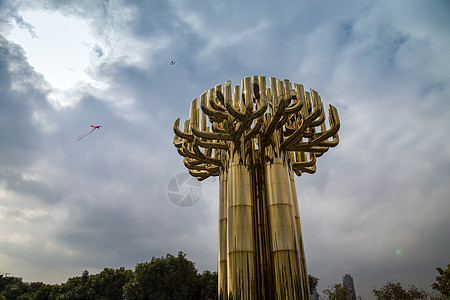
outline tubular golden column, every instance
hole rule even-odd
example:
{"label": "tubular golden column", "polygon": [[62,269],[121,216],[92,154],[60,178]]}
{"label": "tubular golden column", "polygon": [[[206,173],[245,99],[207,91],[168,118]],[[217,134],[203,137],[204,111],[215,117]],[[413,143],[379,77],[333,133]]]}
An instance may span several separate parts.
{"label": "tubular golden column", "polygon": [[175,121],[173,128],[175,134],[173,142],[190,174],[200,180],[219,175],[218,268],[218,287],[219,299],[310,299],[309,286],[294,175],[316,172],[316,159],[339,142],[338,132],[340,123],[336,108],[330,105],[328,113],[329,127],[325,125],[325,114],[320,96],[316,91],[306,92],[301,84],[291,85],[290,81],[270,78],[270,87],[266,87],[266,78],[262,76],[244,77],[240,85],[232,88],[230,80],[223,86],[219,84],[192,101],[189,117],[180,130],[180,118]]}
{"label": "tubular golden column", "polygon": [[304,250],[302,234],[299,209],[295,184],[295,180],[292,168],[289,173],[290,181],[291,185],[292,197],[294,209],[294,215],[295,225],[297,237],[297,246],[300,263],[301,275],[301,284],[303,299],[307,299],[307,296],[310,295],[310,291],[307,271],[306,264],[305,254]]}
{"label": "tubular golden column", "polygon": [[226,170],[222,170],[219,179],[219,218],[218,247],[218,291],[219,299],[226,299],[228,291],[227,282],[227,216],[227,177]]}
{"label": "tubular golden column", "polygon": [[240,164],[236,159],[230,161],[229,171],[229,178],[227,184],[228,207],[227,222],[227,258],[228,268],[227,272],[228,278],[228,294],[230,299],[256,299],[255,257],[255,235],[253,226],[254,222],[253,213],[254,215],[251,190],[250,172],[247,166]]}
{"label": "tubular golden column", "polygon": [[254,151],[252,166],[252,171],[253,185],[258,187],[253,189],[253,194],[255,210],[256,253],[257,287],[257,299],[275,299],[275,294],[273,280],[273,273],[270,255],[270,239],[268,227],[267,202],[267,199],[265,191],[265,174],[260,170],[264,170],[263,163],[257,151]]}
{"label": "tubular golden column", "polygon": [[266,175],[267,205],[271,246],[271,257],[274,270],[274,276],[276,291],[276,299],[300,299],[301,291],[301,277],[300,263],[297,246],[297,241],[292,198],[287,162],[277,158],[277,162],[266,164]]}

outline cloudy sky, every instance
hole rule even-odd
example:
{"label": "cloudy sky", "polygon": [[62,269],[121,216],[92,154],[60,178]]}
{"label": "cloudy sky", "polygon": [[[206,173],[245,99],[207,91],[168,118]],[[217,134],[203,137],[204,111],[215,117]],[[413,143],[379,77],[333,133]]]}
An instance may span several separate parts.
{"label": "cloudy sky", "polygon": [[[301,213],[308,272],[319,278],[319,291],[341,281],[345,273],[353,274],[357,293],[372,300],[371,289],[392,280],[429,290],[437,274],[434,268],[447,266],[450,258],[450,141],[448,137],[450,126],[450,3],[446,1],[248,1],[227,0],[106,1],[13,1],[0,1],[0,272],[22,277],[26,281],[61,283],[85,270],[96,273],[105,268],[128,267],[170,253],[185,252],[200,270],[217,270],[217,215],[218,182],[211,178],[202,183],[202,197],[191,207],[179,207],[168,199],[168,185],[173,176],[185,172],[181,159],[172,144],[172,123],[177,118],[187,119],[190,101],[215,85],[230,80],[237,85],[243,76],[262,75],[288,79],[319,91],[325,104],[337,106],[341,119],[340,144],[318,160],[316,175],[305,174],[296,180]],[[104,126],[80,141],[76,141],[77,135],[89,129],[91,124]]]}

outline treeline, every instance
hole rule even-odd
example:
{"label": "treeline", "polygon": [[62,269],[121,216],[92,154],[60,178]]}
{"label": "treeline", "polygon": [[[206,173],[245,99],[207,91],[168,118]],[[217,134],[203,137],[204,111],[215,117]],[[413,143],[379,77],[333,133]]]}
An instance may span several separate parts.
{"label": "treeline", "polygon": [[[435,300],[450,300],[450,264],[448,264],[446,270],[439,267],[435,269],[439,274],[436,278],[436,282],[431,285],[431,286],[434,291],[431,293],[427,293],[422,289],[418,288],[413,285],[409,285],[408,288],[404,288],[400,282],[390,281],[380,288],[373,288],[372,293],[377,300],[428,300],[426,299]],[[364,299],[360,296],[354,299],[352,293],[353,289],[343,284],[335,284],[323,291],[324,297],[320,297],[321,300],[362,300]],[[312,291],[317,292],[316,287],[317,287],[318,279],[314,278],[314,284]],[[311,278],[310,280],[310,287],[311,285]]]}
{"label": "treeline", "polygon": [[52,285],[39,282],[28,283],[19,278],[0,275],[0,299],[13,300],[91,300],[107,300],[178,299],[195,299],[208,300],[217,299],[217,273],[206,270],[200,274],[195,267],[194,263],[188,260],[183,252],[179,252],[177,256],[168,254],[164,257],[157,258],[153,257],[151,261],[137,264],[134,271],[125,268],[113,269],[106,268],[98,274],[90,275],[88,271],[83,271],[81,276],[70,278],[65,283]]}
{"label": "treeline", "polygon": [[[200,274],[195,267],[194,263],[186,258],[186,254],[180,251],[177,256],[168,254],[164,257],[157,258],[153,257],[151,261],[137,264],[134,271],[124,268],[114,269],[106,268],[98,274],[92,275],[86,270],[79,276],[68,279],[65,283],[52,285],[39,282],[25,283],[21,278],[4,276],[0,274],[0,300],[92,300],[150,300],[155,299],[176,300],[180,299],[211,300],[218,298],[217,291],[218,281],[217,272],[211,272],[207,270]],[[446,269],[436,268],[439,274],[436,278],[436,282],[432,284],[432,289],[437,292],[431,295],[411,284],[406,290],[399,282],[388,281],[384,287],[372,289],[372,294],[379,300],[389,299],[394,300],[412,300],[419,299],[446,300],[450,299],[450,263]],[[336,284],[323,291],[320,299],[333,300],[346,300],[351,299],[351,289],[342,284]],[[317,293],[318,278],[308,275],[311,293]],[[358,300],[363,298],[357,296]]]}

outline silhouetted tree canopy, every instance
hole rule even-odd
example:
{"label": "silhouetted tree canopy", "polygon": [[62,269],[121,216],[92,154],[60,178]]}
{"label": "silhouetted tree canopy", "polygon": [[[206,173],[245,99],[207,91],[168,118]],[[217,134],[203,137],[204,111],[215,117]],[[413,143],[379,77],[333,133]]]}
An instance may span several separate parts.
{"label": "silhouetted tree canopy", "polygon": [[170,300],[181,299],[200,299],[201,291],[201,282],[193,263],[185,258],[186,254],[179,252],[177,257],[167,253],[166,257],[157,258],[153,257],[151,262],[141,263],[136,266],[134,276],[131,281],[127,283],[124,289],[124,299],[128,300],[159,299],[166,299]]}
{"label": "silhouetted tree canopy", "polygon": [[439,272],[439,276],[436,276],[436,280],[437,282],[432,284],[432,289],[433,289],[439,292],[440,294],[448,299],[450,298],[450,263],[449,265],[448,263],[446,271],[439,267],[435,269]]}
{"label": "silhouetted tree canopy", "polygon": [[319,280],[318,278],[311,275],[308,275],[308,279],[309,283],[310,291],[311,294],[315,292],[317,292],[317,288]]}
{"label": "silhouetted tree canopy", "polygon": [[[177,256],[169,254],[158,258],[153,257],[150,262],[138,263],[133,271],[123,267],[116,269],[106,268],[98,274],[92,275],[86,270],[79,276],[68,279],[65,283],[52,285],[39,282],[25,282],[20,278],[0,274],[0,300],[87,300],[119,300],[186,299],[213,300],[218,299],[217,291],[218,285],[218,279],[217,272],[204,271],[200,274],[195,267],[195,263],[187,259],[185,254],[180,251]],[[396,300],[427,299],[427,293],[411,284],[407,290],[398,282],[389,281],[380,288],[374,288],[372,293],[378,300],[385,299]],[[432,288],[440,293],[440,295],[431,295],[431,299],[449,299],[450,289],[450,263],[446,270],[436,268],[439,274],[436,278],[436,283],[432,283]],[[327,299],[347,300],[352,291],[343,284],[336,284],[323,291]],[[319,279],[309,274],[308,277],[311,293],[316,292]]]}
{"label": "silhouetted tree canopy", "polygon": [[405,290],[399,282],[388,281],[384,286],[378,289],[373,289],[372,294],[379,300],[383,300],[387,299],[394,300],[406,300],[423,299],[427,299],[427,293],[424,291],[415,287],[414,285],[410,285],[408,290]]}
{"label": "silhouetted tree canopy", "polygon": [[137,264],[134,271],[122,267],[118,269],[106,268],[98,274],[92,275],[86,270],[79,276],[68,279],[65,283],[53,285],[45,284],[41,282],[26,283],[19,278],[0,275],[0,300],[24,300],[28,299],[39,300],[119,300],[126,299],[130,300],[139,299],[189,299],[212,300],[217,299],[217,273],[206,270],[202,274],[198,273],[193,262],[188,260],[183,252],[179,252],[177,256],[168,254],[164,257],[157,258],[153,257],[151,261]]}
{"label": "silhouetted tree canopy", "polygon": [[327,289],[322,292],[326,295],[326,299],[331,300],[348,300],[352,293],[352,290],[348,287],[342,284],[336,284],[331,286]]}

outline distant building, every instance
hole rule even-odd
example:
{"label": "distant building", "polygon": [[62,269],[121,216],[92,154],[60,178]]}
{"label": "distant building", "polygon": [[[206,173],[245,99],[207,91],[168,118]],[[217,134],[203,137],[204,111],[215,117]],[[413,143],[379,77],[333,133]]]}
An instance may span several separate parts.
{"label": "distant building", "polygon": [[319,296],[317,292],[316,291],[312,293],[311,296],[311,300],[319,300]]}
{"label": "distant building", "polygon": [[345,275],[343,278],[343,285],[347,287],[352,291],[350,297],[349,295],[349,300],[357,300],[356,295],[353,278],[352,277],[350,274],[345,274]]}

